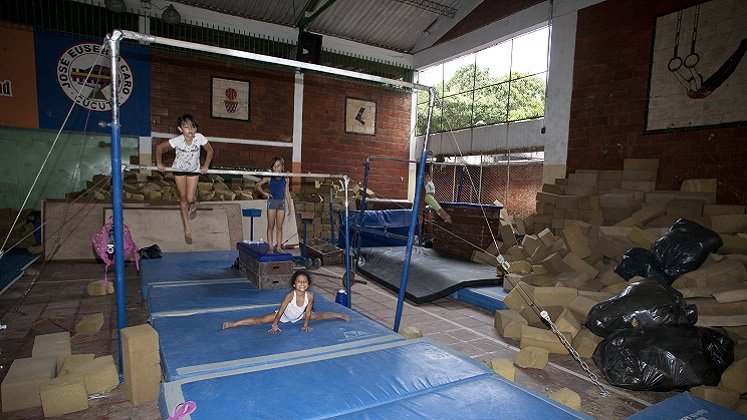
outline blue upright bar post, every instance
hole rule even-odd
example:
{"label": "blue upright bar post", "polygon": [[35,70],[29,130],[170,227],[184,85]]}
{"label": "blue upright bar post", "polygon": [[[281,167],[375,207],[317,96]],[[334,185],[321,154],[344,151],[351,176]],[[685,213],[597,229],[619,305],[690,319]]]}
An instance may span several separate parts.
{"label": "blue upright bar post", "polygon": [[356,265],[360,255],[360,250],[363,242],[362,233],[361,229],[365,220],[365,214],[367,193],[367,189],[368,179],[370,167],[370,158],[367,158],[364,164],[364,174],[363,187],[361,199],[361,205],[359,210],[358,208],[358,217],[356,227],[357,240],[355,244],[356,248]]}
{"label": "blue upright bar post", "polygon": [[121,144],[120,133],[120,125],[118,96],[119,78],[118,73],[119,43],[123,34],[116,29],[109,37],[111,80],[111,101],[112,107],[111,114],[112,118],[111,125],[112,140],[111,153],[112,189],[114,247],[116,287],[117,321],[118,355],[119,375],[123,373],[121,330],[127,326],[126,317],[126,296],[124,278],[123,227],[122,188]]}
{"label": "blue upright bar post", "polygon": [[423,185],[427,153],[427,148],[433,108],[435,100],[435,88],[429,88],[429,107],[425,133],[423,144],[423,149],[420,159],[420,166],[417,175],[414,198],[406,249],[406,253],[401,277],[393,331],[398,333],[399,330],[407,285],[415,233],[418,216],[418,211]]}

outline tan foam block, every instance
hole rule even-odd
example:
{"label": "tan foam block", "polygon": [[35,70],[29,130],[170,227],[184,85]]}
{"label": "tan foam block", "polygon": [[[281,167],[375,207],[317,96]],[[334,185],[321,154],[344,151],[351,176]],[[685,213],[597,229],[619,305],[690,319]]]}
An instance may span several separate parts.
{"label": "tan foam block", "polygon": [[745,214],[745,205],[735,205],[713,204],[706,204],[703,209],[703,215],[706,216],[734,215],[741,215]]}
{"label": "tan foam block", "polygon": [[591,196],[583,196],[578,198],[578,210],[600,210],[599,201],[599,195],[593,195]]}
{"label": "tan foam block", "polygon": [[504,291],[509,292],[520,282],[524,282],[526,284],[530,283],[530,281],[534,274],[528,273],[524,274],[516,273],[506,273],[503,278],[503,287]]}
{"label": "tan foam block", "polygon": [[732,363],[722,374],[719,387],[729,389],[737,392],[740,394],[747,393],[747,357]]}
{"label": "tan foam block", "polygon": [[578,289],[567,287],[536,287],[534,290],[534,301],[539,305],[545,307],[545,306],[558,305],[563,306],[567,305],[578,296]]}
{"label": "tan foam block", "polygon": [[740,399],[740,394],[736,391],[713,386],[699,386],[690,389],[690,393],[695,396],[706,400],[730,409],[736,408],[737,405]]}
{"label": "tan foam block", "polygon": [[495,313],[494,326],[502,336],[506,338],[519,339],[521,335],[521,325],[528,325],[527,320],[521,316],[519,312],[510,309],[508,310],[497,310]]}
{"label": "tan foam block", "polygon": [[720,303],[725,303],[741,301],[747,301],[747,288],[740,288],[736,289],[723,291],[713,293],[713,297]]}
{"label": "tan foam block", "polygon": [[87,393],[91,394],[110,391],[116,387],[119,383],[118,373],[111,355],[107,355],[93,359],[72,367],[69,372],[69,376],[79,376],[84,378]]}
{"label": "tan foam block", "polygon": [[565,287],[577,288],[585,284],[590,280],[588,274],[584,272],[578,271],[568,271],[563,273],[558,274],[553,277],[556,286]]}
{"label": "tan foam block", "polygon": [[528,262],[524,260],[517,260],[519,261],[514,261],[510,263],[509,268],[509,273],[527,274],[532,272],[532,265]]}
{"label": "tan foam block", "polygon": [[654,191],[650,191],[645,193],[645,199],[646,203],[652,203],[656,202],[661,203],[665,203],[675,198],[678,191],[666,190],[656,190]]}
{"label": "tan foam block", "polygon": [[66,357],[63,363],[60,367],[58,371],[58,376],[68,375],[70,370],[73,366],[78,365],[84,362],[92,360],[96,357],[92,352],[87,354],[72,354]]}
{"label": "tan foam block", "polygon": [[512,362],[508,359],[502,358],[493,358],[488,361],[489,367],[494,371],[510,381],[514,381],[515,377],[515,369]]}
{"label": "tan foam block", "polygon": [[721,254],[747,254],[747,236],[739,234],[740,235],[728,234],[721,234],[720,236],[723,242],[722,247],[717,251]]}
{"label": "tan foam block", "polygon": [[550,204],[554,205],[556,201],[556,198],[559,194],[552,193],[548,192],[540,191],[536,193],[536,201],[542,203]]}
{"label": "tan foam block", "polygon": [[513,257],[514,260],[522,260],[527,259],[531,256],[526,251],[523,246],[517,245],[513,245],[507,249],[505,254],[508,256]]}
{"label": "tan foam block", "polygon": [[108,294],[114,294],[114,287],[113,282],[108,282],[108,288],[105,284],[105,280],[95,280],[97,281],[90,282],[87,287],[87,292],[89,296],[105,296]]}
{"label": "tan foam block", "polygon": [[57,364],[57,359],[53,356],[45,356],[47,357],[29,358],[20,358],[13,361],[0,387],[0,391],[2,398],[2,412],[8,412],[28,408],[41,406],[41,400],[39,394],[41,387],[55,377]]}
{"label": "tan foam block", "polygon": [[623,180],[620,185],[622,190],[628,190],[636,192],[640,194],[641,200],[644,196],[646,192],[655,190],[656,185],[656,181],[639,181]]}
{"label": "tan foam block", "polygon": [[607,286],[620,283],[626,281],[621,276],[614,272],[614,269],[609,269],[609,270],[602,272],[599,278],[601,283]]}
{"label": "tan foam block", "polygon": [[567,271],[571,271],[570,267],[563,261],[563,257],[559,253],[555,252],[540,261],[541,264],[547,268],[548,272],[554,274],[558,274]]}
{"label": "tan foam block", "polygon": [[593,279],[597,277],[599,273],[597,269],[572,252],[563,257],[563,261],[571,270],[584,272],[588,275],[589,279]]}
{"label": "tan foam block", "polygon": [[57,367],[61,367],[66,357],[71,354],[71,348],[70,333],[66,331],[57,333],[39,335],[35,336],[32,351],[32,357],[37,357],[54,356],[57,360]]}
{"label": "tan foam block", "polygon": [[629,240],[643,248],[650,249],[652,244],[660,238],[638,227],[634,226],[628,235]]}
{"label": "tan foam block", "polygon": [[[563,194],[564,192],[564,186],[562,185],[550,184],[543,184],[541,190],[541,191],[545,193],[549,193],[555,195]],[[547,198],[543,196],[543,200]],[[537,199],[539,200],[539,196]]]}
{"label": "tan foam block", "polygon": [[716,287],[731,284],[737,284],[747,280],[747,270],[744,264],[736,260],[727,258],[721,261],[706,266],[702,266],[695,270],[681,275],[672,283],[672,287],[679,289],[695,287],[701,288]]}
{"label": "tan foam block", "polygon": [[703,208],[706,203],[705,201],[697,199],[676,198],[666,203],[666,215],[678,217],[683,217],[702,216]]}
{"label": "tan foam block", "polygon": [[537,234],[538,239],[541,241],[544,246],[549,247],[553,245],[557,238],[555,236],[550,229],[545,228]]}
{"label": "tan foam block", "polygon": [[[607,193],[599,196],[599,200],[600,208],[605,209],[625,209],[625,210],[632,209],[635,205],[635,199],[633,193]],[[633,214],[634,210],[630,210],[627,215]]]}
{"label": "tan foam block", "polygon": [[501,237],[502,242],[507,246],[512,246],[517,244],[516,237],[512,228],[509,224],[502,224],[499,229]]}
{"label": "tan foam block", "polygon": [[574,185],[583,186],[596,187],[598,180],[599,173],[595,171],[583,172],[576,172],[568,175],[568,185]]}
{"label": "tan foam block", "polygon": [[[550,330],[533,327],[528,325],[526,326],[522,326],[520,345],[521,348],[528,347],[538,347],[543,348],[554,354],[568,354],[567,350],[556,335]],[[570,337],[566,337],[570,342]]]}
{"label": "tan foam block", "polygon": [[528,308],[527,295],[530,299],[533,293],[534,287],[525,283],[519,283],[508,293],[504,299],[504,304],[508,308],[519,312],[527,306]]}
{"label": "tan foam block", "polygon": [[591,255],[591,251],[588,238],[583,232],[580,226],[573,222],[564,228],[562,234],[571,252],[581,258],[585,258]]}
{"label": "tan foam block", "polygon": [[527,280],[528,283],[534,286],[544,287],[548,287],[555,286],[557,282],[554,276],[550,274],[541,274],[537,275],[532,275],[532,277]]}
{"label": "tan foam block", "polygon": [[123,366],[130,362],[149,365],[160,363],[158,335],[155,329],[148,324],[142,324],[121,329],[123,356]]}
{"label": "tan foam block", "polygon": [[739,343],[734,346],[734,356],[736,360],[747,358],[747,341],[744,341]]}
{"label": "tan foam block", "polygon": [[514,364],[522,368],[527,368],[542,369],[547,365],[549,353],[547,349],[536,347],[526,347],[521,349],[514,360]]}
{"label": "tan foam block", "polygon": [[41,387],[40,396],[43,412],[45,417],[55,417],[88,409],[88,399],[85,386],[84,379],[80,377],[75,377],[63,376],[50,381],[45,385]]}
{"label": "tan foam block", "polygon": [[94,334],[99,332],[103,326],[104,322],[104,314],[100,312],[98,313],[84,315],[81,320],[77,323],[74,330],[76,334]]}
{"label": "tan foam block", "polygon": [[[525,307],[520,313],[521,316],[528,321],[528,325],[539,328],[546,328],[546,326],[535,309],[531,307]],[[561,314],[565,307],[557,305],[547,306],[543,308],[547,312],[551,319],[555,319]]]}
{"label": "tan foam block", "polygon": [[399,334],[406,338],[407,339],[411,339],[423,337],[423,335],[422,331],[418,328],[414,326],[407,326],[405,327],[399,331]]}
{"label": "tan foam block", "polygon": [[630,284],[627,282],[622,282],[620,283],[619,283],[604,287],[601,291],[603,292],[610,293],[614,295],[616,295],[623,291]]}
{"label": "tan foam block", "polygon": [[128,399],[135,405],[156,401],[159,395],[161,379],[161,368],[159,363],[154,365],[140,367],[136,369],[130,368],[123,371],[124,380],[123,381]]}
{"label": "tan foam block", "polygon": [[578,206],[577,201],[578,197],[575,195],[570,195],[566,194],[564,195],[560,195],[556,196],[555,206],[559,209],[577,209]]}
{"label": "tan foam block", "polygon": [[597,192],[597,188],[595,186],[573,185],[566,185],[565,188],[565,194],[569,195],[576,196],[580,199],[582,197],[594,196]]}
{"label": "tan foam block", "polygon": [[596,335],[588,329],[584,327],[582,327],[578,334],[574,338],[571,345],[574,347],[581,357],[587,358],[591,358],[596,348],[603,338]]}
{"label": "tan foam block", "polygon": [[572,300],[567,306],[568,310],[575,315],[577,320],[581,321],[581,323],[585,322],[589,312],[593,306],[594,306],[599,302],[586,295],[579,295]]}
{"label": "tan foam block", "polygon": [[702,192],[715,193],[717,186],[717,178],[701,178],[699,179],[687,179],[682,182],[680,189],[681,191],[690,192]]}
{"label": "tan foam block", "polygon": [[628,169],[623,171],[623,181],[656,181],[657,171],[655,170],[642,170]]}
{"label": "tan foam block", "polygon": [[566,308],[554,322],[558,330],[568,335],[572,338],[576,336],[580,332],[581,326],[579,322],[573,314]]}
{"label": "tan foam block", "polygon": [[747,214],[742,214],[740,215],[725,215],[711,216],[711,229],[718,233],[734,233],[747,232]]}
{"label": "tan foam block", "polygon": [[547,396],[551,399],[567,406],[575,410],[580,411],[581,409],[581,399],[580,395],[573,391],[567,388],[562,388],[557,390],[548,392]]}
{"label": "tan foam block", "polygon": [[472,253],[470,260],[477,263],[481,264],[490,265],[495,267],[499,267],[500,265],[496,259],[496,257],[487,253],[487,252],[475,250]]}

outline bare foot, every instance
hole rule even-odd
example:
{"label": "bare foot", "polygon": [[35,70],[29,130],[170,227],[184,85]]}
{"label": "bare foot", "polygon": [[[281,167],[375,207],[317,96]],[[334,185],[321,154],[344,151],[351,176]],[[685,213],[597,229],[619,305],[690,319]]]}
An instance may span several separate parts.
{"label": "bare foot", "polygon": [[337,318],[341,319],[345,321],[349,321],[349,316],[345,314],[338,314]]}
{"label": "bare foot", "polygon": [[185,242],[188,244],[192,244],[193,240],[192,242],[191,232],[187,233],[186,231],[184,237],[185,238]]}
{"label": "bare foot", "polygon": [[222,326],[222,329],[226,329],[234,327],[234,326],[233,322],[224,322]]}

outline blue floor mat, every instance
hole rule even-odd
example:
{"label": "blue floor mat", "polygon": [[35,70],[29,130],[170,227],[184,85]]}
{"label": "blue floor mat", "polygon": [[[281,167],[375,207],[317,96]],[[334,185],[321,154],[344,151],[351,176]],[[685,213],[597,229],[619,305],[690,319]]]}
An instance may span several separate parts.
{"label": "blue floor mat", "polygon": [[687,392],[683,392],[658,403],[626,418],[632,420],[664,420],[669,419],[673,420],[690,419],[744,420],[746,417],[739,413],[705,400],[698,398]]}
{"label": "blue floor mat", "polygon": [[140,263],[141,293],[146,300],[151,286],[179,283],[183,284],[209,282],[214,280],[235,279],[246,278],[243,273],[232,266],[238,255],[238,251],[232,250],[228,251],[215,251],[193,252],[163,253],[161,258],[149,259],[143,259]]}
{"label": "blue floor mat", "polygon": [[315,312],[340,312],[350,316],[350,321],[336,320],[312,321],[310,325],[313,329],[310,333],[300,331],[303,321],[292,324],[281,324],[282,333],[268,334],[269,325],[239,327],[225,330],[221,329],[223,322],[271,313],[279,307],[280,298],[274,305],[250,309],[203,313],[186,316],[154,317],[152,323],[159,336],[162,366],[166,380],[171,381],[207,372],[217,372],[279,360],[297,358],[312,352],[317,353],[328,352],[358,346],[404,339],[391,330],[316,293],[314,307]]}
{"label": "blue floor mat", "polygon": [[[194,420],[224,418],[268,419],[273,418],[386,418],[395,419],[411,417],[437,419],[541,418],[585,418],[589,417],[501,379],[485,366],[466,356],[457,354],[440,345],[425,339],[399,341],[267,365],[250,367],[216,375],[204,375],[162,384],[161,409],[165,419],[179,402],[191,400],[197,402],[197,410],[190,416]],[[467,400],[456,403],[456,399],[467,396]]]}
{"label": "blue floor mat", "polygon": [[[446,296],[465,287],[490,286],[502,284],[502,277],[497,275],[495,267],[439,256],[433,249],[418,247],[413,249],[406,292],[406,297],[417,304],[429,302]],[[378,283],[394,291],[399,292],[405,256],[405,247],[379,247],[360,249],[364,262],[358,266],[359,271]]]}
{"label": "blue floor mat", "polygon": [[290,289],[259,290],[246,279],[238,279],[195,284],[162,284],[157,287],[151,287],[147,302],[151,318],[185,315],[215,311],[224,311],[232,309],[247,309],[254,306],[269,306],[277,307],[285,295]]}
{"label": "blue floor mat", "polygon": [[19,278],[23,275],[25,269],[37,260],[41,256],[38,254],[31,254],[25,250],[21,249],[13,249],[5,253],[4,253],[0,259],[0,295],[15,282]]}
{"label": "blue floor mat", "polygon": [[488,311],[493,312],[497,310],[501,310],[508,309],[503,302],[506,296],[506,292],[504,291],[502,286],[488,286],[484,287],[472,287],[461,289],[451,295],[453,298],[482,308]]}

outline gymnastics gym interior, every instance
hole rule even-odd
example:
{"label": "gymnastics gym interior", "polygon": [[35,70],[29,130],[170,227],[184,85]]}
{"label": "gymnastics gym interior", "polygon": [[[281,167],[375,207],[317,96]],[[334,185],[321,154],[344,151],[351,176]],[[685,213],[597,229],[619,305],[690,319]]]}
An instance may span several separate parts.
{"label": "gymnastics gym interior", "polygon": [[[542,0],[244,0],[5,0],[0,5],[0,327],[1,418],[128,419],[588,419],[739,419],[747,417],[747,5],[743,0]],[[180,135],[177,118],[192,114],[207,142],[199,154],[204,170],[196,174],[195,212],[179,206],[182,174],[165,142]],[[314,314],[335,313],[335,318],[279,324],[280,332],[269,334],[270,324],[223,328],[225,322],[272,314],[291,290],[291,277],[300,269],[310,278]],[[278,213],[260,190],[269,177],[287,182],[286,218],[271,231],[267,213]],[[271,172],[277,157],[285,162],[281,172]]]}

